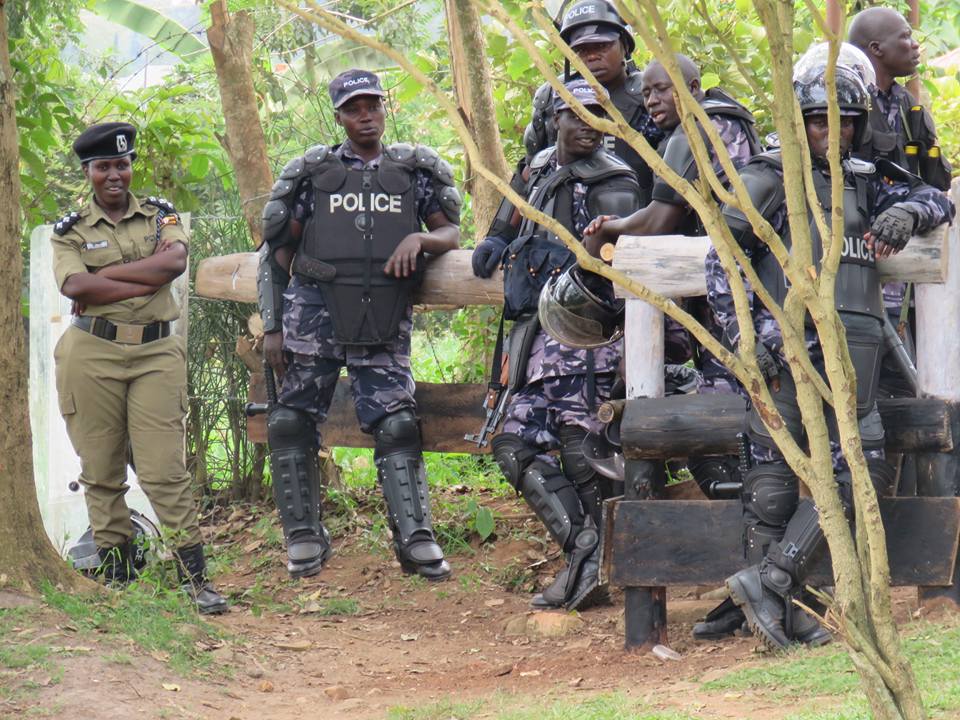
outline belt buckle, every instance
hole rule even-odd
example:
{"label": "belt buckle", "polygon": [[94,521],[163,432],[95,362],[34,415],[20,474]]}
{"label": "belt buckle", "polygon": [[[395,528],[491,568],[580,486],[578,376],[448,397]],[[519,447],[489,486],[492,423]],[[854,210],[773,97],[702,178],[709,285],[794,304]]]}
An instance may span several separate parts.
{"label": "belt buckle", "polygon": [[145,326],[141,325],[121,324],[116,324],[116,333],[115,342],[123,344],[142,344]]}

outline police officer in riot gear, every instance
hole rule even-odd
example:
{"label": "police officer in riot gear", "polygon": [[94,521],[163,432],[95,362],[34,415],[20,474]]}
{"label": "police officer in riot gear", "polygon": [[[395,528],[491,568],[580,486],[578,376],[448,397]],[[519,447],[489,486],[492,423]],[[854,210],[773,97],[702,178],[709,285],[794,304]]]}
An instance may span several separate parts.
{"label": "police officer in riot gear", "polygon": [[285,167],[264,210],[264,241],[258,278],[259,302],[264,325],[264,353],[283,385],[267,421],[274,492],[287,544],[289,573],[295,578],[317,574],[330,552],[329,536],[321,521],[318,461],[319,427],[325,419],[342,365],[348,367],[360,428],[374,436],[375,460],[387,505],[395,552],[404,572],[435,580],[445,580],[451,572],[433,533],[409,355],[412,320],[411,294],[421,277],[425,254],[436,255],[458,246],[460,200],[449,165],[428,147],[399,144],[385,146],[380,142],[385,128],[384,94],[377,75],[357,69],[342,72],[329,85],[336,120],[348,137],[337,147],[315,146]]}
{"label": "police officer in riot gear", "polygon": [[[579,56],[609,94],[611,102],[622,114],[630,126],[642,134],[652,146],[656,147],[664,136],[645,111],[641,91],[641,74],[630,59],[636,45],[633,35],[614,7],[605,0],[580,0],[563,13],[560,35]],[[523,138],[527,155],[510,183],[520,193],[524,188],[522,170],[539,151],[556,144],[557,126],[554,113],[555,93],[549,83],[543,83],[535,93],[532,117],[525,130]],[[500,257],[516,221],[512,204],[504,199],[475,259],[474,272],[480,277],[489,277],[500,262]],[[622,139],[604,135],[604,149],[616,155],[635,171],[641,188],[641,207],[648,202],[654,177],[644,160]]]}
{"label": "police officer in riot gear", "polygon": [[872,63],[876,76],[876,83],[868,87],[873,100],[863,145],[854,154],[869,161],[879,158],[887,159],[909,170],[940,190],[949,190],[951,178],[951,166],[939,147],[933,117],[917,101],[905,87],[896,82],[896,78],[913,76],[920,61],[919,44],[913,39],[910,25],[900,13],[891,8],[878,6],[864,9],[853,18],[849,31],[849,42],[862,50]]}
{"label": "police officer in riot gear", "polygon": [[[621,234],[646,235],[669,234],[700,235],[705,232],[699,218],[682,196],[662,178],[656,177],[650,204],[627,217],[598,216],[585,231],[587,249],[596,256],[604,243],[617,241]],[[676,54],[675,58],[688,89],[704,109],[725,147],[735,168],[743,167],[761,147],[750,111],[720,88],[702,90],[699,67],[686,55]],[[647,110],[653,120],[667,135],[659,150],[668,166],[689,182],[694,182],[700,174],[686,133],[681,125],[674,84],[661,62],[653,61],[644,69],[642,88]],[[737,393],[739,389],[735,378],[710,354],[701,348],[695,353],[686,331],[676,322],[668,318],[665,324],[668,348],[687,348],[686,354],[676,353],[666,355],[669,363],[683,363],[693,354],[701,376],[698,393]],[[739,479],[737,457],[700,457],[689,459],[687,464],[695,480],[708,497],[712,497],[712,488],[720,484],[736,483]],[[708,302],[688,301],[687,305],[715,335],[720,336]],[[713,168],[723,180],[724,175],[716,154],[708,142]],[[711,248],[706,261],[720,263],[715,250]]]}
{"label": "police officer in riot gear", "polygon": [[[515,320],[507,342],[512,396],[501,433],[492,440],[494,457],[508,481],[523,497],[567,556],[568,564],[551,586],[533,599],[534,607],[583,607],[598,598],[599,532],[602,499],[599,478],[587,462],[582,449],[585,436],[602,428],[593,411],[595,404],[610,397],[620,359],[619,345],[583,351],[560,344],[541,330],[536,315],[542,285],[573,265],[574,255],[552,233],[526,219],[510,231],[510,242],[504,254],[505,318]],[[557,96],[554,101],[558,144],[536,153],[526,171],[526,195],[533,206],[551,215],[578,238],[591,217],[598,212],[631,212],[640,203],[640,191],[633,171],[619,159],[601,149],[602,134],[585,123]],[[568,90],[593,112],[602,112],[596,94],[584,79],[567,82]],[[551,453],[559,449],[559,462]]]}
{"label": "police officer in riot gear", "polygon": [[[837,308],[843,323],[857,379],[857,409],[863,448],[874,485],[883,493],[893,481],[893,469],[884,458],[884,434],[876,404],[883,313],[876,259],[902,249],[913,233],[927,231],[950,218],[953,210],[944,195],[890,161],[878,160],[877,164],[855,159],[850,154],[863,140],[867,125],[868,95],[858,73],[846,66],[837,66],[836,80],[841,119],[841,147],[844,177],[844,248],[836,283]],[[749,415],[752,467],[745,477],[743,495],[745,556],[752,565],[727,579],[732,600],[744,611],[750,628],[772,647],[785,647],[794,642],[815,645],[830,641],[829,633],[791,601],[799,593],[810,562],[824,541],[816,505],[809,498],[799,499],[797,478],[780,453],[755,409]],[[803,115],[814,168],[813,175],[819,206],[810,210],[830,215],[827,102],[824,57],[808,56],[795,67],[794,86]],[[785,425],[800,442],[803,431],[795,385],[783,358],[780,328],[761,303],[754,303],[752,312],[758,339],[758,359]],[[755,206],[789,246],[780,154],[774,150],[755,157],[741,173]],[[739,210],[725,206],[723,213],[735,238],[751,258],[761,280],[779,304],[788,293],[782,270]],[[835,419],[830,422],[836,484],[845,510],[852,512],[851,474],[836,442]],[[739,340],[739,329],[732,311],[732,297],[720,300],[725,340],[733,350]],[[815,330],[807,329],[807,344],[815,365],[823,365]],[[816,263],[823,253],[817,227],[812,218],[810,224]],[[716,279],[707,275],[708,291]]]}

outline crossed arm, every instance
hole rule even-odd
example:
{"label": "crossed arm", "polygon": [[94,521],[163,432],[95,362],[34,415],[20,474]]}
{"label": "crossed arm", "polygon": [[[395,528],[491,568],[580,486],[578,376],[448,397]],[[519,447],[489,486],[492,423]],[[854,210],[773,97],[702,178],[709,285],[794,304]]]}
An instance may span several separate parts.
{"label": "crossed arm", "polygon": [[104,305],[136,297],[151,295],[183,273],[187,265],[187,248],[182,242],[176,242],[169,245],[161,245],[153,255],[133,262],[107,266],[94,272],[75,273],[67,277],[60,291],[81,306],[94,305]]}

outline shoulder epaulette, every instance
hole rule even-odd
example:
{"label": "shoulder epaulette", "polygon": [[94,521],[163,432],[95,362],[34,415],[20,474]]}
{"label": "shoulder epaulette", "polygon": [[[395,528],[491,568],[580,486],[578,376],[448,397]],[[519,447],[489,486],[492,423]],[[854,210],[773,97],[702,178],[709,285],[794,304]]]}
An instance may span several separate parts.
{"label": "shoulder epaulette", "polygon": [[53,230],[56,234],[61,236],[66,234],[81,218],[81,214],[77,211],[74,211],[63,216],[54,226]]}
{"label": "shoulder epaulette", "polygon": [[176,213],[175,206],[164,198],[158,198],[154,196],[149,196],[143,203],[154,206],[162,210],[166,213],[171,214]]}

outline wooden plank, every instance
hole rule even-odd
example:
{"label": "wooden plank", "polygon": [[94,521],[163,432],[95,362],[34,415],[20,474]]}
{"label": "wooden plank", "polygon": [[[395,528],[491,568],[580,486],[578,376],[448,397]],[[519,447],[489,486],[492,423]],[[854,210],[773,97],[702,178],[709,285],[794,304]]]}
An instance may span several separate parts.
{"label": "wooden plank", "polygon": [[[414,298],[418,305],[460,307],[472,305],[502,305],[503,280],[498,269],[490,279],[474,278],[471,261],[472,249],[458,249],[428,260],[428,265],[423,284]],[[201,297],[251,303],[257,301],[256,286],[257,253],[237,253],[229,255],[204,258],[198,265],[194,291]]]}
{"label": "wooden plank", "polygon": [[[607,515],[613,527],[607,533],[612,546],[606,555],[610,564],[606,574],[612,584],[621,587],[718,584],[745,566],[741,548],[741,505],[739,501],[608,500]],[[886,530],[892,586],[947,585],[951,582],[960,534],[960,498],[883,498],[879,503]],[[833,584],[827,550],[813,564],[808,581],[812,584]]]}
{"label": "wooden plank", "polygon": [[[636,459],[683,457],[707,454],[736,454],[738,450],[736,436],[745,428],[746,400],[733,395],[684,395],[664,398],[627,399],[621,422],[621,437],[626,457]],[[918,451],[947,452],[953,448],[950,409],[946,402],[933,398],[879,399],[878,405],[886,432],[886,447],[891,452]]]}
{"label": "wooden plank", "polygon": [[[416,392],[424,450],[432,452],[489,453],[489,445],[481,451],[475,444],[463,440],[465,433],[475,433],[480,427],[484,417],[481,405],[485,392],[485,385],[463,383],[417,383]],[[324,444],[328,447],[373,448],[373,437],[361,431],[356,416],[348,378],[340,378],[328,416],[322,430]],[[266,442],[266,418],[262,415],[248,419],[248,436],[252,442]],[[249,402],[264,402],[266,398],[262,374],[251,374]]]}
{"label": "wooden plank", "polygon": [[[613,266],[655,291],[673,298],[705,295],[704,261],[711,244],[709,237],[670,236],[622,236],[618,241],[614,255]],[[878,261],[878,266],[883,280],[894,279],[920,283],[943,283],[946,276],[948,255],[947,248],[947,225],[942,225],[926,235],[913,237],[904,250],[891,258]],[[631,293],[617,287],[620,297],[634,297]]]}

